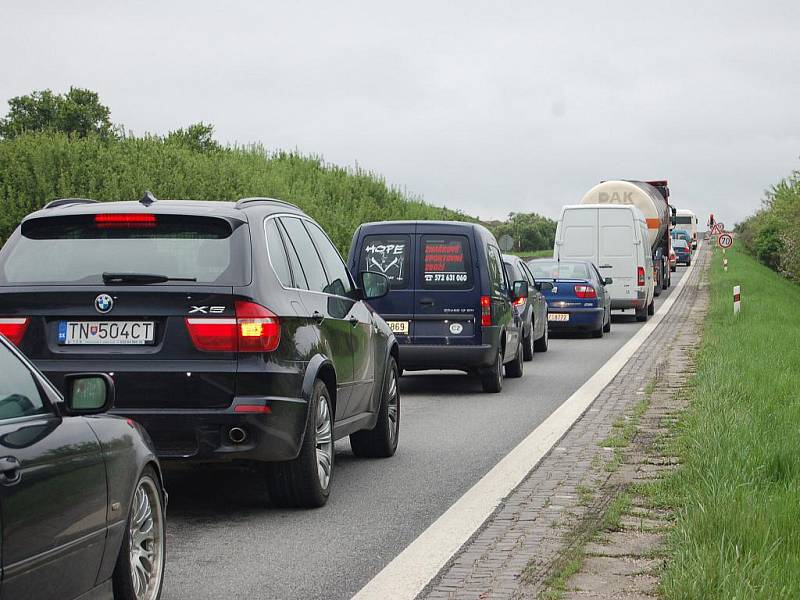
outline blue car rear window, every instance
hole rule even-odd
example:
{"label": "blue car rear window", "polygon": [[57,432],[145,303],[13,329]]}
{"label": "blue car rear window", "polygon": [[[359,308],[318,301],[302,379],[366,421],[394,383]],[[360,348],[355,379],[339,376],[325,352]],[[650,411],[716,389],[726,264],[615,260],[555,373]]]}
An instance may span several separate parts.
{"label": "blue car rear window", "polygon": [[562,261],[554,261],[550,262],[532,262],[528,264],[533,274],[536,279],[589,279],[589,274],[588,267],[585,263]]}

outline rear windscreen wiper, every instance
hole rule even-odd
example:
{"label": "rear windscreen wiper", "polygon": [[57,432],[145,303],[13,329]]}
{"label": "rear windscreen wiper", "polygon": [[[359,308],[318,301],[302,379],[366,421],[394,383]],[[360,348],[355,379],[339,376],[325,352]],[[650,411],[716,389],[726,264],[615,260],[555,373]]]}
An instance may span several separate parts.
{"label": "rear windscreen wiper", "polygon": [[195,277],[187,278],[171,277],[159,274],[137,273],[112,273],[104,272],[102,276],[104,283],[109,285],[118,284],[147,284],[162,283],[172,281],[197,282]]}

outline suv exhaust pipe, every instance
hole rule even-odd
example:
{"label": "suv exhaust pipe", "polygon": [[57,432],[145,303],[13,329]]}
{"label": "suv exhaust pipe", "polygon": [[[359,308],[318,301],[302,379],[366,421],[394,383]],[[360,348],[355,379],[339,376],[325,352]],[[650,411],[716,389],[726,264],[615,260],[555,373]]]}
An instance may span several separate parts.
{"label": "suv exhaust pipe", "polygon": [[230,441],[234,444],[238,445],[243,443],[248,439],[248,434],[246,430],[240,427],[231,427],[228,431],[228,437]]}

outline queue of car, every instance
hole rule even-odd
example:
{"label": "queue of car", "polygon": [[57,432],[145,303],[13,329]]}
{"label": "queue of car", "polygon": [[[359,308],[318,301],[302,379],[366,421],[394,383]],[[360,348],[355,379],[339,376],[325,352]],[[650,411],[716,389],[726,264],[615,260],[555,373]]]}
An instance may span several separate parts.
{"label": "queue of car", "polygon": [[[502,252],[492,233],[478,223],[401,221],[362,224],[355,232],[346,264],[320,225],[294,205],[270,198],[246,198],[236,202],[160,201],[147,192],[139,201],[102,203],[81,199],[59,199],[25,218],[0,251],[0,358],[4,371],[19,373],[4,383],[0,400],[0,507],[3,523],[3,593],[14,588],[14,598],[100,597],[112,590],[117,598],[157,599],[163,581],[166,496],[161,466],[177,463],[227,464],[243,467],[266,484],[272,505],[318,508],[328,501],[335,470],[334,442],[348,436],[355,456],[387,459],[396,453],[400,432],[401,403],[398,380],[404,371],[453,368],[474,375],[486,393],[501,393],[504,377],[522,378],[524,364],[548,349],[550,331],[576,329],[600,338],[611,330],[611,310],[633,309],[639,317],[652,314],[655,276],[647,244],[647,223],[635,207],[614,205],[565,207],[558,225],[553,258],[528,261]],[[31,520],[25,498],[54,489],[67,492]],[[49,575],[80,571],[67,588]],[[81,527],[57,526],[56,515]]]}

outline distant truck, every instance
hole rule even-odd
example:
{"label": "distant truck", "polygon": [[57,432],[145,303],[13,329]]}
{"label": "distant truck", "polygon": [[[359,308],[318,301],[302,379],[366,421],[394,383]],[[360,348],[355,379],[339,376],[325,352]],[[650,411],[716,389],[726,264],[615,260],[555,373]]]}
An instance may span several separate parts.
{"label": "distant truck", "polygon": [[619,204],[636,206],[642,213],[646,219],[655,283],[654,287],[656,296],[671,285],[671,272],[669,263],[670,247],[670,230],[675,221],[675,209],[669,205],[669,189],[667,180],[645,181],[623,180],[604,181],[590,189],[581,200],[581,204]]}
{"label": "distant truck", "polygon": [[676,227],[688,230],[691,236],[691,248],[696,250],[697,244],[697,240],[698,218],[693,211],[686,209],[678,209],[676,216]]}

